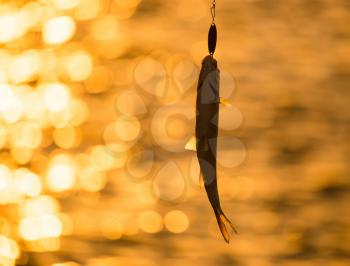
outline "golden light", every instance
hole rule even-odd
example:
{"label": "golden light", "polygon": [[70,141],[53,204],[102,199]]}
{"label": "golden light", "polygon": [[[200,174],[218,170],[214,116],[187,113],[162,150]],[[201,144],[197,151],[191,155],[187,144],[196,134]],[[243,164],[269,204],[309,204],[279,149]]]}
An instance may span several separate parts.
{"label": "golden light", "polygon": [[41,217],[41,222],[40,220],[41,226],[40,225],[41,233],[44,237],[57,237],[61,235],[62,231],[62,225],[60,220],[57,216],[53,215],[45,215]]}
{"label": "golden light", "polygon": [[72,120],[71,118],[70,124],[73,126],[79,126],[84,123],[87,119],[89,114],[88,106],[87,105],[83,100],[77,99],[73,99],[71,102],[71,107],[70,105]]}
{"label": "golden light", "polygon": [[[91,165],[102,171],[105,170],[124,165],[124,163],[125,159],[122,159],[118,164],[118,161],[115,161],[115,159],[107,147],[101,145],[97,145],[90,150],[89,157],[90,165]],[[121,153],[121,157],[125,157],[123,156]]]}
{"label": "golden light", "polygon": [[9,78],[15,83],[29,82],[38,72],[40,68],[40,64],[41,64],[39,53],[35,50],[27,50],[18,56],[12,59],[9,66]]}
{"label": "golden light", "polygon": [[151,57],[146,57],[141,59],[140,59],[135,69],[134,75],[136,83],[147,92],[160,98],[166,93],[165,88],[166,90],[166,71],[164,66],[160,62],[155,59]]}
{"label": "golden light", "polygon": [[174,80],[177,86],[181,93],[183,93],[190,89],[195,83],[197,79],[198,71],[195,65],[191,61],[187,60],[182,60],[175,65],[172,73],[173,75]]}
{"label": "golden light", "polygon": [[60,238],[58,237],[49,237],[45,238],[41,238],[37,240],[29,241],[27,240],[25,244],[25,248],[29,251],[36,252],[50,252],[59,250],[60,246]]}
{"label": "golden light", "polygon": [[[19,248],[17,244],[14,240],[1,235],[0,236],[0,264],[1,262],[1,256],[10,260],[14,260],[19,257],[20,253],[20,252]],[[8,265],[12,265],[14,264],[10,264]],[[5,266],[7,266],[6,263]]]}
{"label": "golden light", "polygon": [[119,33],[119,30],[118,23],[115,17],[111,15],[106,15],[95,20],[91,27],[91,33],[94,39],[102,41],[109,40],[113,39],[117,37]]}
{"label": "golden light", "polygon": [[138,6],[140,4],[141,0],[115,0],[113,1],[115,5],[121,8],[134,8]]}
{"label": "golden light", "polygon": [[128,236],[132,236],[138,234],[139,230],[139,227],[137,222],[132,215],[127,215],[127,216],[123,222],[122,224],[123,234],[124,235]]}
{"label": "golden light", "polygon": [[84,82],[86,90],[90,93],[100,93],[105,91],[109,89],[113,82],[113,76],[109,68],[102,66],[97,66],[99,67],[95,67],[90,75]]}
{"label": "golden light", "polygon": [[46,121],[45,122],[52,125],[55,128],[60,128],[64,127],[71,126],[71,122],[73,118],[72,107],[73,107],[71,99],[68,103],[68,107],[67,105],[62,111],[54,112],[48,112],[46,117]]}
{"label": "golden light", "polygon": [[15,124],[12,128],[10,132],[10,140],[11,146],[15,147],[22,148],[34,149],[41,145],[42,138],[42,134],[40,126],[36,123],[32,122],[20,122]]}
{"label": "golden light", "polygon": [[15,160],[14,161],[20,165],[24,165],[28,163],[31,159],[33,154],[33,150],[28,148],[18,147],[11,147],[10,152],[11,157]]}
{"label": "golden light", "polygon": [[0,149],[2,149],[5,145],[7,142],[7,137],[8,133],[6,128],[2,126],[0,126]]}
{"label": "golden light", "polygon": [[138,152],[133,153],[135,154],[130,155],[126,165],[128,173],[132,176],[132,177],[141,179],[146,177],[149,175],[153,168],[155,162],[154,159],[154,152],[152,151],[142,151]]}
{"label": "golden light", "polygon": [[0,220],[0,235],[5,236],[9,236],[11,235],[11,231],[13,228],[13,226],[10,221],[7,220],[6,217],[1,217]]}
{"label": "golden light", "polygon": [[13,14],[7,14],[5,15],[0,15],[0,43],[5,43],[11,41],[18,36],[18,22],[16,16]]}
{"label": "golden light", "polygon": [[218,165],[222,167],[231,168],[237,167],[238,166],[243,163],[247,156],[247,149],[240,139],[233,137],[228,137],[224,136],[226,137],[218,137],[217,147],[218,151],[219,151],[217,155]]}
{"label": "golden light", "polygon": [[23,105],[21,101],[18,97],[15,96],[9,99],[11,100],[8,102],[8,106],[2,112],[2,116],[7,123],[14,123],[20,120],[23,114]]}
{"label": "golden light", "polygon": [[166,127],[166,131],[168,136],[173,139],[182,140],[188,136],[188,132],[190,131],[190,126],[188,122],[189,121],[187,117],[183,115],[179,114],[176,114],[171,116],[167,119],[165,127]]}
{"label": "golden light", "polygon": [[8,81],[8,79],[7,74],[4,69],[0,69],[0,84],[3,83],[9,82]]}
{"label": "golden light", "polygon": [[118,239],[122,237],[122,231],[123,233],[122,225],[119,219],[118,218],[111,215],[112,216],[107,216],[102,219],[100,226],[100,228],[102,235],[108,239],[114,240]]}
{"label": "golden light", "polygon": [[45,124],[46,122],[46,110],[40,94],[38,91],[34,91],[26,94],[24,99],[24,117],[29,118],[27,119],[33,120],[39,123],[40,124]]}
{"label": "golden light", "polygon": [[58,216],[61,222],[62,226],[62,235],[71,235],[73,233],[74,227],[74,222],[72,218],[68,215],[64,213],[59,213]]}
{"label": "golden light", "polygon": [[13,173],[8,167],[4,165],[0,165],[0,204],[15,203],[16,203],[21,200],[22,196],[16,189],[15,182],[14,183]]}
{"label": "golden light", "polygon": [[43,99],[46,107],[49,111],[56,112],[62,111],[69,106],[69,104],[71,97],[68,89],[64,84],[58,83],[48,83],[50,84],[45,84],[42,89],[43,91]]}
{"label": "golden light", "polygon": [[43,14],[43,9],[41,4],[37,2],[30,2],[22,6],[20,13],[20,17],[21,17],[23,22],[22,22],[27,28],[32,27],[38,24],[42,18]]}
{"label": "golden light", "polygon": [[[218,0],[215,20],[219,25],[217,49],[214,54],[220,70],[220,96],[236,106],[220,106],[217,162],[219,195],[225,212],[240,232],[236,237],[233,233],[230,245],[225,244],[199,175],[201,171],[196,152],[185,151],[185,144],[193,137],[195,129],[197,83],[202,60],[208,53],[207,31],[212,21],[210,6],[216,1],[192,0],[163,1],[123,0],[0,0],[0,266],[31,265],[71,266],[170,265],[201,263],[270,266],[277,261],[286,266],[297,264],[304,266],[314,265],[349,266],[350,221],[346,214],[349,208],[348,147],[346,138],[348,107],[345,90],[349,75],[350,54],[349,1],[289,1],[272,5],[272,1],[244,0],[240,1]],[[236,83],[232,74],[239,76],[241,89],[235,97]],[[244,112],[247,117],[247,126],[242,128]],[[241,139],[251,143],[247,148]]]}
{"label": "golden light", "polygon": [[203,51],[206,51],[207,49],[207,41],[203,40],[201,40],[192,44],[191,47],[190,52],[193,59],[197,62],[201,62],[201,61],[203,58]]}
{"label": "golden light", "polygon": [[[103,58],[110,59],[114,59],[123,55],[127,50],[128,45],[127,41],[120,32],[119,34],[112,38],[103,41],[99,41],[96,45],[98,46],[98,52]],[[113,75],[115,74],[114,72]]]}
{"label": "golden light", "polygon": [[75,32],[75,30],[76,26],[74,21],[71,17],[67,16],[63,16],[59,17],[56,17],[52,18],[45,22],[44,26],[43,27],[43,39],[46,43],[51,44],[60,44],[65,42],[72,38]]}
{"label": "golden light", "polygon": [[101,7],[101,4],[99,0],[82,0],[84,1],[80,1],[79,5],[76,8],[75,13],[75,17],[79,20],[87,20],[92,19],[96,17],[100,11]]}
{"label": "golden light", "polygon": [[104,173],[95,169],[92,167],[88,167],[81,172],[79,176],[79,180],[81,187],[87,191],[91,192],[95,192],[99,191],[104,188],[104,187],[106,183],[106,177]]}
{"label": "golden light", "polygon": [[192,154],[192,155],[190,159],[190,164],[187,173],[187,175],[189,179],[190,182],[191,180],[191,185],[195,188],[200,188],[200,184],[201,185],[199,181],[200,173],[200,168],[196,154]]}
{"label": "golden light", "polygon": [[69,126],[61,128],[56,128],[53,133],[53,139],[57,146],[58,146],[61,148],[68,149],[73,147],[77,144],[78,138],[78,133],[76,128]]}
{"label": "golden light", "polygon": [[109,123],[104,130],[103,135],[103,141],[104,141],[106,145],[106,149],[118,156],[118,158],[123,155],[123,153],[127,152],[135,143],[135,141],[128,142],[120,140],[119,134],[117,134],[116,129],[115,123]]}
{"label": "golden light", "polygon": [[229,73],[225,71],[221,71],[220,74],[220,87],[222,88],[219,95],[225,99],[229,99],[229,100],[233,98],[236,87],[236,84],[234,78],[231,73]]}
{"label": "golden light", "polygon": [[232,198],[240,200],[244,200],[248,199],[253,196],[254,192],[255,189],[253,180],[247,177],[241,176],[239,176],[231,180],[229,187],[228,185],[230,195],[231,197]]}
{"label": "golden light", "polygon": [[207,7],[202,0],[182,0],[178,3],[177,8],[177,13],[179,17],[180,18],[186,21],[192,22],[197,21],[201,19],[207,14],[210,15],[207,13],[208,11]]}
{"label": "golden light", "polygon": [[53,1],[55,6],[59,9],[65,10],[74,8],[75,7],[82,1],[85,1],[83,0],[55,0]]}
{"label": "golden light", "polygon": [[22,237],[26,240],[31,241],[47,238],[57,237],[61,235],[62,231],[62,225],[60,220],[57,216],[50,214],[43,215],[36,217],[31,217],[22,219],[19,224],[19,232]]}
{"label": "golden light", "polygon": [[106,147],[109,153],[111,153],[111,156],[114,156],[116,160],[118,163],[118,165],[115,165],[115,168],[118,168],[123,167],[126,160],[127,151],[131,148],[131,145],[127,145],[121,142],[111,142],[106,145]]}
{"label": "golden light", "polygon": [[[136,197],[138,202],[143,205],[148,206],[154,205],[157,203],[158,199],[149,189],[149,183],[140,183],[137,190],[136,188],[136,191],[137,197]],[[146,184],[148,185],[145,185]]]}
{"label": "golden light", "polygon": [[0,102],[0,112],[2,112],[8,108],[9,108],[13,98],[15,97],[13,90],[11,86],[7,84],[0,84],[0,99],[2,99]]}
{"label": "golden light", "polygon": [[163,227],[163,223],[162,218],[159,213],[156,212],[151,210],[147,210],[140,213],[139,214],[137,220],[138,225],[141,229],[142,230],[147,233],[156,233],[161,231]]}
{"label": "golden light", "polygon": [[186,214],[181,211],[177,210],[174,210],[167,213],[164,218],[165,227],[171,232],[174,233],[181,233],[187,230],[189,226],[189,220]]}
{"label": "golden light", "polygon": [[113,73],[114,78],[113,81],[113,85],[117,86],[118,87],[127,87],[130,89],[126,90],[122,89],[120,96],[123,92],[127,91],[131,91],[138,95],[143,100],[141,96],[136,89],[130,88],[130,85],[133,84],[134,78],[133,71],[134,73],[134,63],[135,61],[131,59],[115,59],[117,60],[113,60],[113,64],[111,65],[111,69]]}
{"label": "golden light", "polygon": [[82,81],[88,78],[92,71],[92,69],[93,65],[91,56],[88,53],[84,52],[77,52],[72,55],[68,58],[67,69],[68,74],[69,76],[72,80],[77,82]]}
{"label": "golden light", "polygon": [[33,153],[33,152],[31,149],[25,148],[11,147],[10,150],[10,155],[13,159],[18,165],[23,165],[28,164],[32,157]]}
{"label": "golden light", "polygon": [[[184,195],[185,191],[185,182],[184,177],[181,171],[176,163],[172,162],[168,162],[159,170],[153,181],[153,188],[155,195],[159,198],[163,200],[170,201],[170,202],[178,200]],[[171,175],[168,174],[171,173]]]}
{"label": "golden light", "polygon": [[40,71],[39,70],[41,76],[46,77],[53,78],[51,79],[56,79],[58,73],[57,72],[58,67],[60,58],[58,56],[56,51],[52,49],[47,48],[45,49],[40,50],[41,61],[45,63],[43,64],[42,62],[41,66]]}
{"label": "golden light", "polygon": [[14,171],[14,174],[17,180],[16,179],[17,186],[20,191],[27,196],[32,197],[36,197],[40,195],[42,188],[41,180],[38,175],[35,174],[23,168],[19,168]]}
{"label": "golden light", "polygon": [[71,120],[71,114],[70,104],[69,106],[61,111],[57,112],[48,112],[47,119],[47,121],[50,125],[51,126],[55,128],[60,128],[65,127],[69,125]]}
{"label": "golden light", "polygon": [[63,262],[61,263],[55,263],[51,265],[53,266],[79,266],[81,265],[75,262]]}
{"label": "golden light", "polygon": [[27,148],[17,147],[10,147],[9,150],[9,154],[15,162],[19,165],[24,165],[28,163],[31,159],[33,154],[33,150]]}
{"label": "golden light", "polygon": [[0,165],[0,192],[3,192],[7,190],[11,186],[12,180],[12,174],[10,170],[7,166],[3,165]]}
{"label": "golden light", "polygon": [[219,123],[219,127],[222,129],[227,130],[234,130],[238,128],[242,125],[243,120],[243,116],[239,109],[233,106],[229,106],[231,107],[224,107],[220,109]]}
{"label": "golden light", "polygon": [[[20,221],[19,226],[19,232],[22,238],[29,241],[45,240],[49,238],[54,238],[60,236],[62,233],[63,228],[62,223],[60,219],[56,214],[59,208],[57,201],[53,198],[48,196],[39,196],[39,197],[31,199],[25,201],[20,210],[23,217]],[[45,245],[39,245],[41,246],[40,250],[47,250],[51,248],[45,247]],[[40,244],[38,243],[30,243],[33,245]],[[35,247],[32,245],[31,249]]]}
{"label": "golden light", "polygon": [[191,132],[190,128],[190,124],[194,117],[195,113],[195,108],[189,104],[183,103],[177,103],[179,104],[166,105],[158,109],[156,113],[153,116],[151,126],[152,134],[156,143],[163,148],[170,151],[175,152],[183,152],[186,143],[193,133]]}
{"label": "golden light", "polygon": [[139,121],[136,117],[130,116],[122,116],[124,117],[119,117],[115,123],[115,129],[116,133],[120,138],[123,141],[132,141],[136,139],[139,136],[141,132],[141,126]]}
{"label": "golden light", "polygon": [[122,92],[118,97],[116,104],[116,109],[117,107],[118,111],[125,115],[129,115],[133,116],[145,114],[147,111],[146,105],[142,99],[139,94],[132,90],[129,90]]}
{"label": "golden light", "polygon": [[20,208],[20,212],[22,216],[26,218],[31,217],[35,217],[48,214],[56,214],[59,210],[59,205],[58,201],[54,198],[50,196],[44,195],[31,199],[28,199],[24,201]]}
{"label": "golden light", "polygon": [[58,155],[52,159],[47,175],[47,179],[48,187],[53,191],[59,192],[71,189],[73,188],[76,182],[76,171],[73,163],[71,159],[68,155]]}
{"label": "golden light", "polygon": [[140,4],[141,0],[114,0],[111,4],[111,13],[117,17],[119,19],[126,19],[131,17],[135,12],[138,5]]}

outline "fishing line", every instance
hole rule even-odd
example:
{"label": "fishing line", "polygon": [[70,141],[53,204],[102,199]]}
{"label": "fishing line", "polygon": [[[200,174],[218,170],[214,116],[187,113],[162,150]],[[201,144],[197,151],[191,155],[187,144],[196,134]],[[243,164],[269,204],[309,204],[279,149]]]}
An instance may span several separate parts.
{"label": "fishing line", "polygon": [[212,18],[212,24],[215,24],[215,18],[216,12],[215,14],[216,10],[215,9],[216,5],[216,1],[214,0],[212,2],[211,12]]}

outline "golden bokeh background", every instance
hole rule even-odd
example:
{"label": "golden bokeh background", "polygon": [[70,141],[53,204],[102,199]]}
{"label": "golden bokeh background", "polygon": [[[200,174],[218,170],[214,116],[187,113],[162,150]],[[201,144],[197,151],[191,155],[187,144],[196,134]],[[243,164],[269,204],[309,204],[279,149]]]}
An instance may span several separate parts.
{"label": "golden bokeh background", "polygon": [[221,92],[234,106],[221,108],[218,159],[219,186],[223,208],[239,231],[228,246],[222,239],[204,190],[198,184],[199,169],[194,153],[183,149],[194,130],[196,85],[201,59],[207,54],[206,37],[211,20],[210,11],[211,0],[47,0],[25,1],[0,1],[0,265],[100,266],[145,265],[246,265],[251,266],[290,265],[310,265],[345,266],[350,264],[350,167],[349,123],[350,45],[350,3],[346,0],[217,0],[217,21],[219,35],[216,55],[221,71]]}

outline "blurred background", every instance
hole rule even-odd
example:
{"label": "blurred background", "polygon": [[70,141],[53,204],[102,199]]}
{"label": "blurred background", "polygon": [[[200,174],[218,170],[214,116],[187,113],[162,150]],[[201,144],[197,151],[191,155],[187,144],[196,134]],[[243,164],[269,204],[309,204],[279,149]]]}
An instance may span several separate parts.
{"label": "blurred background", "polygon": [[350,128],[349,86],[350,80],[350,2],[346,0],[217,0],[218,47],[215,55],[220,66],[222,96],[230,100],[233,107],[221,107],[218,159],[219,190],[224,211],[236,226],[239,235],[231,235],[231,244],[225,244],[204,191],[198,184],[199,169],[194,153],[184,150],[185,143],[193,135],[196,84],[201,60],[207,53],[207,32],[211,21],[210,10],[211,0],[39,0],[35,1],[0,1],[0,265],[104,266],[113,265],[245,265],[249,266],[292,265],[350,266],[350,167],[350,147],[348,139]]}

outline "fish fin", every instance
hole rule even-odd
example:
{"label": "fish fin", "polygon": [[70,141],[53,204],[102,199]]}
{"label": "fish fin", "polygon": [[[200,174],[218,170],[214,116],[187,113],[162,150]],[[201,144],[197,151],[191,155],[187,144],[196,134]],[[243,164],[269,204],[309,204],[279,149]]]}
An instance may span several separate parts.
{"label": "fish fin", "polygon": [[235,234],[239,234],[238,233],[236,229],[230,220],[226,217],[224,213],[223,213],[219,215],[223,217],[221,218],[226,221],[230,226],[235,233]]}
{"label": "fish fin", "polygon": [[224,239],[228,244],[230,240],[230,237],[225,225],[224,220],[224,216],[220,214],[217,214],[216,217],[220,230]]}
{"label": "fish fin", "polygon": [[229,234],[225,225],[225,222],[229,224],[234,232],[237,234],[238,234],[237,231],[231,222],[225,215],[221,209],[219,209],[215,211],[216,218],[221,232],[223,236],[225,241],[229,244],[230,238]]}
{"label": "fish fin", "polygon": [[194,136],[192,136],[187,142],[185,146],[185,149],[188,150],[194,151],[198,150],[196,148],[196,137]]}
{"label": "fish fin", "polygon": [[232,105],[229,101],[225,99],[220,97],[219,99],[219,103],[224,106],[229,107],[233,106]]}
{"label": "fish fin", "polygon": [[199,187],[202,188],[204,187],[204,178],[202,173],[200,170],[199,179]]}

